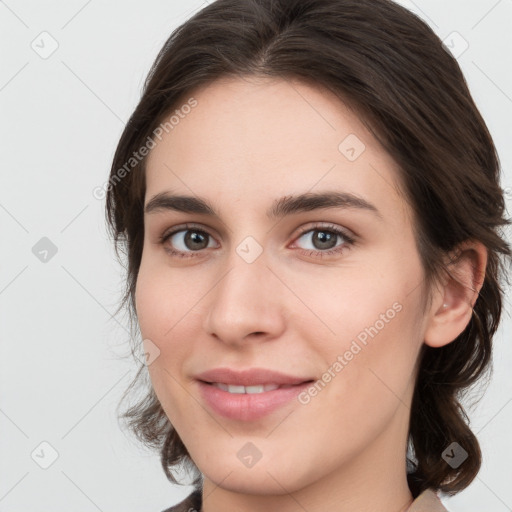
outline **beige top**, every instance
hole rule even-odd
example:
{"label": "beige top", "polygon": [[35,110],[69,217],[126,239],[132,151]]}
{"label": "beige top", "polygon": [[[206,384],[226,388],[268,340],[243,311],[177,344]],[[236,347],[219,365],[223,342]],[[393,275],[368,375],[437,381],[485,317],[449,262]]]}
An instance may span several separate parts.
{"label": "beige top", "polygon": [[[432,489],[427,489],[420,494],[413,502],[407,511],[408,512],[448,512],[446,508],[445,509],[436,493]],[[202,505],[202,498],[201,491],[194,491],[184,500],[176,505],[165,510],[162,512],[200,512]]]}
{"label": "beige top", "polygon": [[411,505],[407,512],[448,512],[446,508],[445,508],[437,495],[437,493],[430,489],[427,489],[420,494],[414,501]]}

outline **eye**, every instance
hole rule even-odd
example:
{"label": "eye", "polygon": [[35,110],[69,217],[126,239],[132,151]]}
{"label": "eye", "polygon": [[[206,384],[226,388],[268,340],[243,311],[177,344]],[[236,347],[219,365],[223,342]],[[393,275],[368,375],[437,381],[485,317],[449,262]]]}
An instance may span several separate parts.
{"label": "eye", "polygon": [[[314,247],[307,249],[300,250],[309,256],[322,257],[340,253],[345,250],[350,246],[354,244],[355,240],[342,229],[333,225],[327,226],[316,226],[303,229],[301,234],[297,240],[303,238]],[[339,244],[336,242],[341,239]]]}
{"label": "eye", "polygon": [[193,257],[195,252],[198,252],[209,247],[208,239],[213,239],[206,231],[187,224],[186,226],[179,229],[174,229],[173,231],[164,233],[159,241],[164,247],[167,252],[173,256],[184,257]]}
{"label": "eye", "polygon": [[[164,246],[165,251],[174,257],[185,258],[199,256],[202,250],[213,247],[210,242],[214,239],[209,233],[204,230],[188,224],[185,226],[180,226],[169,232],[165,232],[159,239],[159,243]],[[300,249],[301,252],[309,256],[322,257],[340,253],[355,243],[354,238],[338,227],[334,225],[326,226],[310,226],[301,230],[301,235],[295,240],[299,240],[303,238],[313,245],[313,248]],[[337,242],[341,240],[341,244]]]}

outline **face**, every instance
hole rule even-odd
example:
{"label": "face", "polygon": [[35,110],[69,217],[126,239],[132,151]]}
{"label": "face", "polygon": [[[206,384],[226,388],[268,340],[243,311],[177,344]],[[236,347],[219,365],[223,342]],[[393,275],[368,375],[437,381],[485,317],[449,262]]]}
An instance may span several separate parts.
{"label": "face", "polygon": [[[424,275],[414,238],[411,209],[398,190],[399,176],[396,165],[361,122],[358,115],[330,93],[299,81],[223,79],[191,94],[197,103],[159,140],[148,156],[144,250],[136,287],[136,309],[149,360],[150,379],[164,410],[204,477],[226,489],[257,494],[284,494],[345,474],[361,472],[368,478],[405,456],[405,445],[414,380],[414,369],[426,325],[422,305]],[[296,378],[292,387],[242,395],[230,391],[261,391],[261,388],[231,388],[227,391],[197,379],[201,373],[224,367],[239,373],[253,368],[270,370]],[[249,374],[247,384],[273,384],[280,376]],[[209,376],[208,382],[224,382],[236,375]],[[197,201],[177,200],[174,196],[189,196]],[[198,209],[198,199],[210,206]]]}

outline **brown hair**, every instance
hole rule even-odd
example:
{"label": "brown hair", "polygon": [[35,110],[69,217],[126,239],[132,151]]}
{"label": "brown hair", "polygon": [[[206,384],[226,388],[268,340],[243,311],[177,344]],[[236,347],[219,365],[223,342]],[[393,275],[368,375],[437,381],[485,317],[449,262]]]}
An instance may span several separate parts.
{"label": "brown hair", "polygon": [[[503,291],[500,285],[504,262],[499,257],[510,258],[511,252],[499,229],[511,222],[504,217],[505,205],[499,182],[500,165],[492,139],[474,102],[457,62],[427,25],[408,10],[388,0],[216,0],[173,31],[159,53],[146,80],[142,97],[122,134],[113,161],[106,201],[107,219],[116,244],[127,256],[127,289],[121,306],[128,304],[133,321],[135,315],[134,292],[142,254],[144,233],[145,157],[119,179],[119,173],[169,113],[193,91],[222,77],[249,75],[300,79],[330,90],[358,112],[367,126],[400,167],[401,181],[413,209],[417,243],[428,285],[448,270],[442,259],[466,240],[479,240],[488,250],[488,261],[483,284],[467,327],[452,343],[437,349],[423,344],[418,360],[418,370],[409,424],[408,479],[414,497],[427,487],[453,494],[467,487],[480,470],[481,452],[460,401],[468,390],[490,367],[492,343],[502,312]],[[177,482],[170,470],[181,464],[194,470],[196,488],[203,478],[164,412],[150,384],[146,367],[142,366],[124,396],[143,378],[145,396],[122,415],[141,442],[160,451],[162,465],[169,480]],[[441,454],[454,440],[468,452],[468,458],[456,469],[446,463]]]}

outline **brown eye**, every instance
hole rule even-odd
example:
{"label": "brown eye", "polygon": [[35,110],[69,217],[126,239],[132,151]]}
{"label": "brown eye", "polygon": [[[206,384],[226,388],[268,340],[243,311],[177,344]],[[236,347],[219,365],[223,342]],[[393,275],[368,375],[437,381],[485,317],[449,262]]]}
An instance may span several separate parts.
{"label": "brown eye", "polygon": [[164,235],[161,239],[161,243],[170,254],[185,257],[194,256],[193,252],[199,252],[212,246],[209,242],[213,239],[206,231],[194,228],[187,228],[185,229],[177,229]]}
{"label": "brown eye", "polygon": [[[334,226],[322,227],[324,226],[315,226],[312,228],[303,230],[297,240],[304,238],[312,247],[300,249],[310,256],[315,256],[322,257],[325,255],[331,255],[340,253],[346,249],[354,243],[354,239],[338,227]],[[294,245],[298,245],[296,241]]]}
{"label": "brown eye", "polygon": [[316,230],[311,230],[308,234],[308,238],[314,247],[313,249],[322,250],[326,250],[334,248],[336,246],[339,236],[339,235],[333,232],[326,230],[314,229]]}

